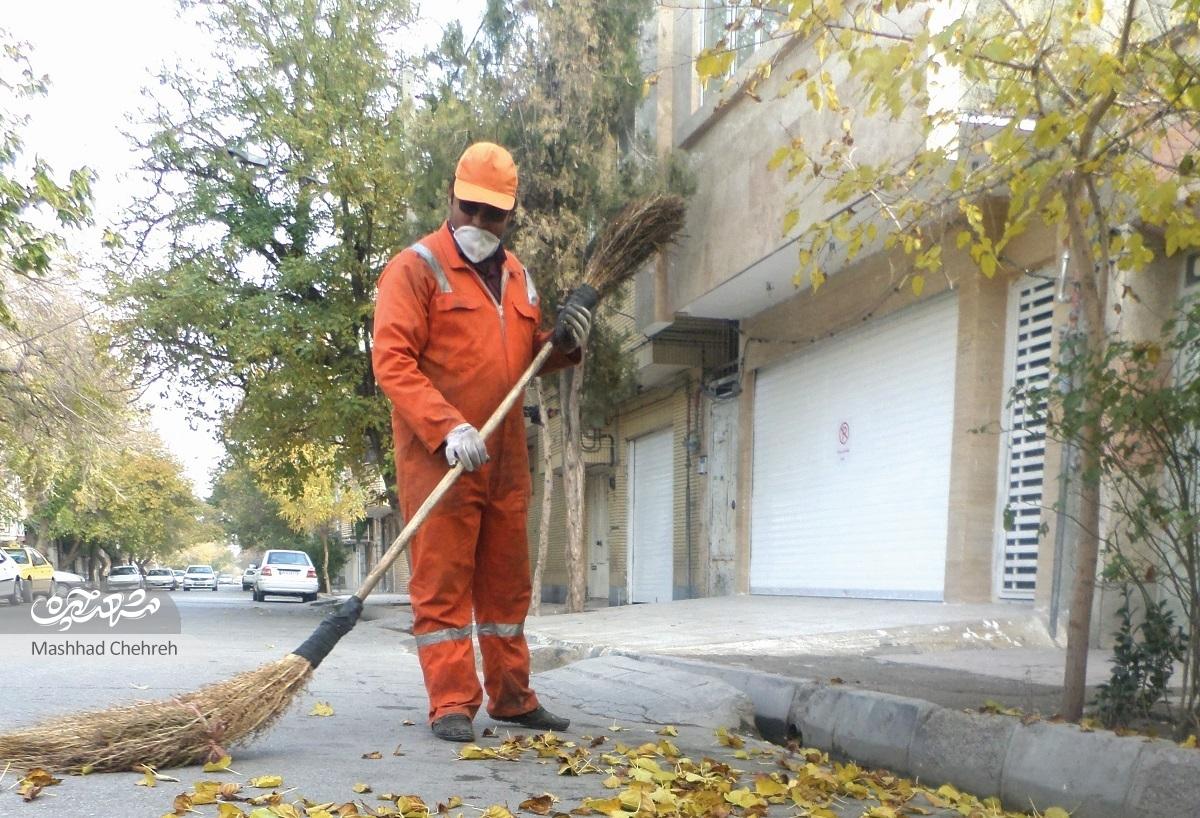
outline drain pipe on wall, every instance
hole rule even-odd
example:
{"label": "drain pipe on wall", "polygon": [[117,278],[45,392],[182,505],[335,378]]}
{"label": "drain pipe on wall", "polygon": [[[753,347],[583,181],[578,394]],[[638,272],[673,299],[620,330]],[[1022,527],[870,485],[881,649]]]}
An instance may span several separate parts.
{"label": "drain pipe on wall", "polygon": [[693,438],[692,421],[692,386],[690,376],[684,382],[684,390],[686,405],[686,421],[684,442],[685,458],[685,544],[687,568],[687,587],[688,599],[695,598],[695,590],[693,564],[692,505],[692,459],[693,453],[698,447],[698,438]]}

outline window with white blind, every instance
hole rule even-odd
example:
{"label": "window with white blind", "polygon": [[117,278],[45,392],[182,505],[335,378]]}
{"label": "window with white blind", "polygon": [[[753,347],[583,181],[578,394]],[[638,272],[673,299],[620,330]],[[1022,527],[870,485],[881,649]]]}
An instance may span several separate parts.
{"label": "window with white blind", "polygon": [[[1018,400],[1006,408],[1001,490],[1002,524],[999,528],[1000,548],[1000,568],[999,595],[1003,598],[1032,599],[1035,591],[1039,544],[1045,503],[1045,424],[1042,419],[1046,405],[1030,406]],[[1055,285],[1053,280],[1027,277],[1016,284],[1009,322],[1009,347],[1005,391],[1006,399],[1014,387],[1023,390],[1047,386],[1050,378]]]}

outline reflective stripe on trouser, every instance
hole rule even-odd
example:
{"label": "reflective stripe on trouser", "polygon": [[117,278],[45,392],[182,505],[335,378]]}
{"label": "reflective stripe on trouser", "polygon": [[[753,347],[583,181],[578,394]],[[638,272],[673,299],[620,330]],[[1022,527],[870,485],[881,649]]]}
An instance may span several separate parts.
{"label": "reflective stripe on trouser", "polygon": [[[479,636],[489,714],[502,717],[522,714],[539,706],[536,696],[529,686],[529,653],[522,626],[529,605],[530,593],[525,504],[519,492],[511,492],[507,502],[484,503],[481,498],[487,467],[483,473],[464,474],[419,530],[411,544],[412,570],[409,591],[414,613],[414,633],[430,703],[429,715],[431,722],[454,712],[474,716],[483,701],[470,637],[472,617],[480,623]],[[405,496],[406,516],[410,516],[409,498]]]}

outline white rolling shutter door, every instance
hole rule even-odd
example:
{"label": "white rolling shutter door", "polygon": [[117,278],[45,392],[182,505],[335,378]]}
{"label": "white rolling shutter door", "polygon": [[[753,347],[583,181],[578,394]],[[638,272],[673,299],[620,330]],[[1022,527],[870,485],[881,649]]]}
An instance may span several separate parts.
{"label": "white rolling shutter door", "polygon": [[750,588],[753,593],[901,598],[937,600],[943,598],[957,335],[957,299],[952,295],[921,304],[840,335],[782,363],[761,369],[756,380],[753,457]]}
{"label": "white rolling shutter door", "polygon": [[630,567],[630,602],[668,602],[673,597],[673,460],[672,456],[673,430],[667,429],[629,441],[628,448],[629,473]]}

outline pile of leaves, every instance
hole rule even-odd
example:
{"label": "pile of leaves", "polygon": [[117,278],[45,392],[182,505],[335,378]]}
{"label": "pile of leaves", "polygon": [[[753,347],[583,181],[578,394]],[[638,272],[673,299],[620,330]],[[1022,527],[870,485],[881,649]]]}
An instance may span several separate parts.
{"label": "pile of leaves", "polygon": [[[825,752],[810,748],[747,747],[744,739],[722,728],[716,731],[717,752],[761,768],[757,773],[738,769],[729,761],[708,757],[697,760],[685,756],[671,739],[678,734],[674,727],[663,727],[654,740],[635,745],[604,736],[583,736],[577,743],[552,733],[508,736],[491,746],[465,745],[458,754],[459,761],[518,763],[526,759],[556,765],[561,776],[597,775],[600,792],[567,811],[549,791],[521,800],[517,812],[553,818],[584,816],[617,818],[766,818],[777,806],[796,818],[837,818],[841,814],[855,814],[865,818],[898,818],[949,810],[970,818],[1068,818],[1068,812],[1055,806],[1042,813],[1005,812],[996,799],[981,800],[946,784],[934,790],[884,771],[867,770],[853,763],[833,763]],[[515,818],[508,805],[472,806],[456,796],[432,805],[416,794],[375,793],[367,782],[354,784],[355,799],[318,801],[296,795],[278,775],[261,775],[244,782],[200,780],[174,798],[166,817],[213,814],[199,808],[216,805],[216,818],[461,818],[467,809],[483,818]],[[52,781],[33,770],[20,784],[28,801]],[[141,787],[179,781],[145,766]],[[205,773],[235,773],[228,757],[205,767]]]}

